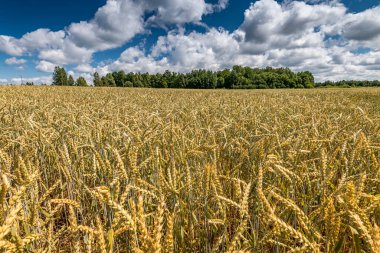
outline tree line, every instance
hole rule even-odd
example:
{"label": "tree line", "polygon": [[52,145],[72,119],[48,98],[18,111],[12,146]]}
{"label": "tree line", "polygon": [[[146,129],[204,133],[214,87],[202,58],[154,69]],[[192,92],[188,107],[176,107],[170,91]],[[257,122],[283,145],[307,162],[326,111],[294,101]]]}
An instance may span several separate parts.
{"label": "tree line", "polygon": [[[296,73],[287,68],[274,68],[268,67],[263,69],[237,66],[235,66],[231,69],[227,69],[219,71],[203,70],[194,70],[188,73],[182,73],[167,71],[163,73],[152,74],[146,73],[127,73],[123,71],[113,72],[103,76],[96,72],[93,75],[93,86],[98,87],[136,87],[159,88],[175,88],[208,89],[224,88],[229,89],[256,89],[279,88],[311,88],[315,87],[314,77],[311,72],[307,71]],[[66,86],[90,86],[84,78],[80,77],[75,81],[71,75],[68,75],[65,69],[60,67],[56,67],[53,74],[53,85]]]}
{"label": "tree line", "polygon": [[[146,73],[138,73],[119,71],[113,72],[103,76],[96,72],[93,75],[93,81],[92,86],[99,87],[136,87],[159,88],[170,88],[213,89],[219,88],[234,89],[247,89],[302,88],[321,88],[338,87],[342,88],[359,87],[380,87],[380,80],[371,81],[367,80],[351,80],[329,81],[315,83],[313,74],[307,71],[296,73],[287,68],[274,68],[268,67],[263,69],[237,66],[235,66],[231,69],[227,69],[219,71],[201,70],[194,70],[189,73],[182,73],[167,71],[163,73],[152,74]],[[80,77],[76,80],[61,67],[55,67],[52,85],[61,86],[90,86],[84,77]],[[34,85],[34,82],[28,82],[24,85]]]}
{"label": "tree line", "polygon": [[327,81],[319,83],[316,83],[316,87],[326,88],[331,87],[339,87],[343,88],[358,87],[380,87],[380,81],[376,80],[372,81],[364,80],[343,80],[339,81],[334,81],[336,82],[331,81]]}
{"label": "tree line", "polygon": [[53,78],[52,85],[63,86],[89,86],[85,78],[84,77],[80,77],[76,80],[75,81],[72,75],[68,75],[65,69],[57,66],[58,67],[55,67],[53,74]]}

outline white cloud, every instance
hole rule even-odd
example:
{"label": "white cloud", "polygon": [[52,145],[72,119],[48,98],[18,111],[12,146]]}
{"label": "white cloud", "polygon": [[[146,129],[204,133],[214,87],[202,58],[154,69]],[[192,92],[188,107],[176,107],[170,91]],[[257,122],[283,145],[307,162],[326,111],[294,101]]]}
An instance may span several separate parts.
{"label": "white cloud", "polygon": [[54,71],[54,69],[56,65],[50,62],[42,60],[43,61],[41,61],[37,64],[36,69],[43,72],[53,73]]}
{"label": "white cloud", "polygon": [[[137,47],[133,47],[129,48],[122,53],[119,59],[112,63],[98,68],[97,71],[102,74],[112,71],[123,70],[127,72],[162,72],[166,70],[185,72],[195,69],[205,68],[217,70],[217,69],[230,67],[234,64],[239,63],[239,58],[235,57],[239,55],[239,43],[233,38],[233,34],[223,30],[212,29],[206,33],[193,32],[185,36],[183,29],[169,32],[167,36],[160,37],[152,49],[150,53],[147,54]],[[236,58],[236,61],[232,60]]]}
{"label": "white cloud", "polygon": [[67,74],[73,76],[74,80],[76,80],[80,77],[86,78],[84,79],[86,80],[88,84],[92,84],[93,82],[93,77],[92,73],[85,72],[79,71],[81,70],[73,71],[71,70],[67,72]]}
{"label": "white cloud", "polygon": [[[196,68],[217,69],[229,68],[236,64],[257,67],[273,66],[278,67],[288,67],[295,71],[310,70],[316,75],[317,80],[346,78],[359,78],[380,79],[380,33],[380,6],[357,13],[349,13],[346,7],[338,0],[315,0],[295,1],[287,0],[280,3],[274,0],[258,0],[245,11],[243,24],[236,30],[231,32],[222,29],[210,28],[206,32],[184,31],[184,23],[202,24],[203,16],[225,9],[230,1],[220,0],[214,5],[202,0],[108,0],[104,6],[99,9],[91,20],[72,24],[60,31],[52,31],[48,29],[40,29],[26,34],[19,39],[8,36],[0,36],[0,51],[12,56],[35,55],[38,59],[35,69],[45,72],[52,72],[56,65],[76,65],[72,72],[74,76],[82,75],[90,79],[90,73],[95,70],[102,74],[118,70],[148,72],[162,72],[166,70],[185,72]],[[127,48],[115,62],[94,63],[92,57],[94,53],[123,46],[138,34],[148,34],[153,26],[163,27],[168,31],[165,36],[161,36],[151,48],[146,48],[142,45]],[[5,61],[21,63],[22,59],[13,57]]]}
{"label": "white cloud", "polygon": [[15,38],[10,36],[0,35],[0,52],[3,52],[9,55],[17,56],[21,56],[24,53],[25,49],[19,46],[16,39]]}
{"label": "white cloud", "polygon": [[27,82],[37,84],[51,84],[52,80],[52,77],[50,76],[40,76],[40,77],[22,78],[14,78],[8,79],[4,82],[2,83],[19,84],[25,83]]}
{"label": "white cloud", "polygon": [[213,11],[221,11],[227,8],[229,3],[229,0],[220,0],[217,2],[219,3],[213,6]]}
{"label": "white cloud", "polygon": [[27,61],[24,59],[19,59],[15,57],[13,57],[6,59],[5,62],[7,65],[21,65],[26,63]]}
{"label": "white cloud", "polygon": [[102,76],[110,72],[114,71],[123,70],[127,72],[147,72],[154,73],[161,72],[167,69],[168,67],[167,59],[163,59],[159,60],[156,59],[150,55],[145,55],[145,53],[137,47],[132,47],[127,49],[121,54],[120,58],[113,63],[98,67],[97,70]]}
{"label": "white cloud", "polygon": [[[191,22],[197,22],[201,21],[203,15],[219,10],[223,9],[228,5],[228,0],[220,0],[218,4],[212,5],[208,4],[203,0],[160,0],[156,1],[150,0],[137,1],[133,0],[108,0],[104,6],[98,9],[93,19],[69,25],[66,30],[54,31],[47,29],[40,29],[26,34],[19,39],[9,36],[0,35],[0,51],[13,56],[18,56],[37,53],[40,60],[62,65],[78,63],[79,64],[88,64],[91,60],[93,53],[119,47],[131,40],[136,35],[140,33],[144,33],[147,25],[152,22],[162,25],[176,25]],[[149,21],[143,19],[146,12],[153,13],[148,17]]]}
{"label": "white cloud", "polygon": [[152,55],[156,57],[165,54],[169,64],[176,69],[184,71],[188,71],[192,69],[199,68],[218,69],[225,66],[225,64],[230,65],[231,59],[233,59],[239,51],[239,47],[238,43],[229,32],[221,30],[212,29],[206,33],[193,32],[187,35],[181,33],[170,33],[165,37],[159,38],[157,43],[152,51]]}
{"label": "white cloud", "polygon": [[26,53],[32,53],[40,50],[52,48],[60,48],[63,42],[65,36],[65,32],[61,31],[55,32],[51,31],[48,29],[38,29],[38,30],[28,33],[24,35],[19,39],[13,37],[7,36],[0,36],[0,51],[4,52],[9,55],[20,56]]}
{"label": "white cloud", "polygon": [[38,29],[38,30],[25,34],[18,42],[18,44],[22,46],[24,48],[29,52],[30,52],[47,49],[53,49],[60,48],[62,45],[64,41],[65,36],[65,32],[63,31],[59,31],[55,32],[48,29]]}
{"label": "white cloud", "polygon": [[258,67],[264,65],[265,56],[259,55],[248,55],[240,54],[239,42],[236,40],[235,35],[224,30],[212,29],[205,33],[192,32],[186,35],[183,30],[172,31],[166,36],[160,37],[152,49],[150,53],[143,52],[140,48],[136,47],[129,48],[122,53],[119,59],[112,63],[97,68],[98,73],[103,74],[113,71],[123,70],[127,72],[149,72],[153,73],[160,72],[167,70],[182,72],[188,72],[194,69],[210,69],[215,70],[229,68],[236,64]]}
{"label": "white cloud", "polygon": [[0,36],[0,50],[7,54],[17,56],[34,54],[38,54],[39,59],[56,63],[61,65],[80,62],[86,62],[90,60],[93,52],[86,49],[78,47],[68,39],[64,31],[53,32],[47,29],[39,29],[33,32],[28,33],[19,39],[8,37]]}
{"label": "white cloud", "polygon": [[88,64],[83,64],[79,65],[74,69],[80,72],[87,73],[92,73],[94,70],[94,68]]}
{"label": "white cloud", "polygon": [[318,31],[323,26],[336,23],[341,17],[345,15],[346,9],[343,5],[339,4],[329,5],[326,4],[312,5],[297,1],[282,5],[273,0],[262,0],[252,4],[249,9],[245,11],[245,19],[239,30],[243,36],[244,42],[242,48],[246,53],[255,54],[261,54],[271,49],[284,49],[301,48],[318,47],[322,45],[324,37],[322,33]]}
{"label": "white cloud", "polygon": [[[342,43],[333,39],[327,42],[326,35],[340,35],[342,30],[337,28],[343,20],[349,16],[345,7],[337,2],[309,5],[303,2],[289,2],[282,5],[273,0],[261,0],[252,5],[245,13],[245,19],[241,27],[232,33],[212,28],[204,33],[194,32],[186,33],[182,29],[171,31],[165,36],[161,36],[148,53],[137,47],[129,48],[115,62],[98,68],[99,73],[105,73],[117,70],[147,72],[162,72],[167,69],[184,72],[199,68],[214,69],[229,68],[236,64],[254,67],[264,67],[268,66],[281,67],[288,67],[295,71],[311,70],[318,80],[332,79],[336,80],[342,78],[346,79],[355,78],[362,79],[366,76],[370,79],[378,78],[380,75],[375,71],[379,69],[380,58],[372,52],[358,56],[350,51],[356,46],[347,46],[350,41]],[[345,40],[339,36],[339,40]]]}
{"label": "white cloud", "polygon": [[81,47],[79,47],[70,40],[65,40],[61,48],[57,49],[49,49],[41,50],[38,56],[39,59],[51,62],[57,65],[76,64],[82,64],[90,62],[94,51]]}
{"label": "white cloud", "polygon": [[359,13],[353,14],[352,13],[347,15],[335,26],[333,30],[337,33],[341,34],[349,43],[351,47],[355,47],[362,46],[371,48],[375,50],[380,50],[380,6],[373,8]]}
{"label": "white cloud", "polygon": [[155,10],[157,14],[150,18],[150,21],[158,23],[163,25],[170,24],[182,24],[184,23],[201,21],[202,17],[208,10],[208,6],[204,0],[179,0],[175,1],[165,0],[144,0],[145,8],[151,10]]}
{"label": "white cloud", "polygon": [[143,18],[144,10],[139,2],[128,0],[108,0],[105,6],[101,7],[97,12],[92,20],[88,22],[72,23],[68,29],[69,38],[76,46],[96,51],[104,50],[121,46],[132,38],[137,34],[143,32],[144,28],[144,22]]}

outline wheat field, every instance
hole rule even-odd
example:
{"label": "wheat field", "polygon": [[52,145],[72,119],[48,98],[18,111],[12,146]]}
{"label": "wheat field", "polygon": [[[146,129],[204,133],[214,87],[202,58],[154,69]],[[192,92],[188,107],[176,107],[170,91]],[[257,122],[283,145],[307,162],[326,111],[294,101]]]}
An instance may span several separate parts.
{"label": "wheat field", "polygon": [[279,252],[380,252],[380,89],[227,91],[165,90],[100,88],[31,87],[1,87],[0,95],[0,252]]}

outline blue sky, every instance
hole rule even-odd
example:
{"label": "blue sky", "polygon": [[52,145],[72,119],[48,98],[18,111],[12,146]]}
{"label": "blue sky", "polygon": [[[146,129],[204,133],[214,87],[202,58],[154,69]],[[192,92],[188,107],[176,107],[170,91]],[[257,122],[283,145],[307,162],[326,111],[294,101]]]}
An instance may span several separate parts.
{"label": "blue sky", "polygon": [[380,79],[380,0],[344,0],[307,0],[303,1],[247,0],[216,0],[212,1],[198,0],[70,0],[63,1],[33,0],[13,0],[0,3],[0,83],[18,83],[22,81],[50,82],[51,73],[55,65],[64,66],[74,77],[83,76],[90,80],[92,72],[97,71],[102,74],[117,70],[147,72],[161,72],[167,69],[184,72],[197,68],[222,69],[238,64],[254,67],[288,67],[295,71],[311,70],[318,80],[363,79]]}

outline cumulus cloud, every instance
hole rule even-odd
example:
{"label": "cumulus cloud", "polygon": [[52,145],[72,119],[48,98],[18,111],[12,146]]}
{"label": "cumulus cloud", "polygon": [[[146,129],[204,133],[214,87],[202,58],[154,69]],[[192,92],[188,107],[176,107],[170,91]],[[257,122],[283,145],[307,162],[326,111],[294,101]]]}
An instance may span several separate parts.
{"label": "cumulus cloud", "polygon": [[327,5],[329,4],[309,5],[303,2],[292,2],[286,5],[282,5],[273,0],[262,0],[252,4],[249,9],[245,11],[245,17],[244,22],[239,29],[244,38],[243,50],[247,53],[260,54],[272,49],[285,49],[315,47],[322,46],[324,37],[320,30],[322,26],[333,24],[337,22],[341,17],[345,15],[346,9],[342,4]]}
{"label": "cumulus cloud", "polygon": [[17,43],[23,48],[29,52],[32,51],[36,51],[46,49],[52,49],[59,48],[62,46],[65,36],[65,32],[63,31],[59,31],[55,32],[48,29],[38,29],[38,30],[25,34]]}
{"label": "cumulus cloud", "polygon": [[83,22],[71,24],[68,30],[68,37],[76,46],[96,51],[104,50],[120,46],[131,39],[137,34],[143,32],[144,28],[143,26],[144,22],[143,17],[144,10],[140,2],[129,0],[108,0],[106,5],[100,8],[95,15],[94,19],[88,22],[83,21]]}
{"label": "cumulus cloud", "polygon": [[98,72],[103,73],[120,70],[138,72],[162,72],[166,70],[185,72],[201,68],[217,70],[223,68],[228,68],[239,63],[239,45],[233,34],[223,30],[218,30],[214,28],[205,33],[193,32],[186,35],[182,29],[171,31],[168,35],[160,37],[149,53],[144,52],[140,47],[133,47],[126,49],[116,61],[110,64],[97,68]]}
{"label": "cumulus cloud", "polygon": [[348,39],[359,41],[366,41],[371,40],[379,36],[380,34],[380,25],[376,19],[363,19],[365,20],[358,21],[356,20],[347,24],[344,28],[343,32],[343,36],[344,36]]}
{"label": "cumulus cloud", "polygon": [[0,52],[3,52],[9,55],[17,56],[21,56],[24,52],[25,50],[17,44],[18,40],[15,38],[10,36],[0,35]]}
{"label": "cumulus cloud", "polygon": [[[119,59],[112,63],[104,65],[97,69],[102,73],[118,70],[146,72],[162,72],[168,70],[184,72],[199,68],[214,69],[229,68],[236,64],[254,67],[264,67],[268,66],[281,67],[288,67],[295,71],[311,70],[318,80],[333,79],[333,80],[354,78],[363,79],[367,78],[372,79],[380,77],[376,72],[379,68],[379,56],[372,51],[359,55],[353,51],[359,46],[352,37],[347,39],[344,34],[352,23],[348,22],[354,14],[349,14],[344,6],[337,1],[332,1],[312,4],[296,1],[280,4],[273,0],[259,0],[245,12],[245,19],[243,23],[236,31],[232,32],[212,28],[205,33],[195,32],[188,33],[180,29],[168,32],[166,36],[159,37],[156,43],[148,52],[137,47],[129,48],[122,53]],[[361,13],[366,17],[371,14]],[[364,40],[367,44],[370,40]]]}
{"label": "cumulus cloud", "polygon": [[50,84],[52,81],[52,77],[50,76],[40,76],[42,77],[25,78],[13,78],[10,80],[12,84],[19,84],[28,82],[38,84]]}
{"label": "cumulus cloud", "polygon": [[74,69],[80,72],[87,73],[92,73],[94,70],[94,68],[88,64],[83,64],[79,65]]}
{"label": "cumulus cloud", "polygon": [[40,51],[38,57],[39,59],[51,62],[57,65],[75,64],[77,63],[81,64],[90,62],[94,51],[83,47],[79,47],[74,43],[70,40],[65,40],[61,47],[57,49],[45,49]]}
{"label": "cumulus cloud", "polygon": [[38,30],[28,33],[24,35],[19,39],[13,37],[7,36],[0,36],[0,51],[2,51],[9,55],[19,56],[24,54],[28,52],[31,53],[41,50],[49,48],[60,48],[63,42],[65,35],[63,31],[54,32],[47,29],[38,29]]}
{"label": "cumulus cloud", "polygon": [[146,10],[155,12],[154,14],[148,18],[148,23],[155,23],[162,26],[173,24],[179,25],[192,22],[196,23],[201,21],[203,16],[205,15],[224,10],[227,6],[230,0],[220,0],[215,4],[210,4],[205,2],[205,0],[143,0],[141,2]]}
{"label": "cumulus cloud", "polygon": [[67,39],[67,37],[64,31],[59,31],[55,32],[48,29],[39,29],[35,31],[26,34],[19,39],[12,37],[8,37],[0,36],[0,51],[2,51],[9,55],[18,56],[24,55],[37,54],[39,59],[52,62],[58,64],[66,64],[89,61],[91,58],[93,51],[78,47],[74,43]]}
{"label": "cumulus cloud", "polygon": [[175,1],[165,0],[145,0],[145,7],[151,10],[156,11],[156,14],[150,17],[149,21],[164,25],[169,24],[181,24],[189,22],[195,22],[200,21],[203,15],[207,10],[207,5],[204,0],[179,0]]}
{"label": "cumulus cloud", "polygon": [[39,84],[50,84],[52,81],[52,77],[50,76],[39,76],[41,77],[23,78],[16,78],[4,79],[0,79],[0,84],[20,84],[28,82],[30,83]]}
{"label": "cumulus cloud", "polygon": [[6,59],[5,62],[8,65],[21,65],[26,63],[28,61],[24,59],[19,59],[15,57],[11,57],[11,58]]}
{"label": "cumulus cloud", "polygon": [[42,72],[46,72],[50,73],[54,72],[54,69],[56,65],[50,62],[42,60],[43,61],[41,61],[37,64],[36,69]]}
{"label": "cumulus cloud", "polygon": [[229,3],[229,0],[219,0],[218,3],[219,4],[213,5],[212,11],[218,12],[223,10],[226,9]]}
{"label": "cumulus cloud", "polygon": [[351,47],[365,46],[371,48],[375,50],[380,50],[380,6],[374,8],[366,10],[362,12],[353,14],[351,13],[349,14],[337,24],[334,28],[336,33],[340,34],[347,40]]}
{"label": "cumulus cloud", "polygon": [[[228,0],[221,0],[211,5],[208,0],[108,0],[104,6],[99,9],[91,20],[74,23],[60,31],[52,31],[48,29],[40,29],[26,34],[19,39],[4,35],[0,36],[0,51],[12,56],[9,61],[20,61],[17,57],[33,54],[38,58],[36,69],[43,72],[52,72],[55,65],[74,65],[73,75],[83,75],[89,79],[95,70],[102,74],[117,70],[147,72],[161,72],[168,70],[184,72],[199,68],[216,69],[229,68],[236,64],[254,67],[288,67],[295,71],[311,70],[319,80],[346,78],[379,79],[380,59],[379,53],[380,49],[380,6],[357,13],[351,13],[339,0],[315,0],[293,1],[257,0],[244,13],[244,22],[234,31],[212,28],[207,28],[205,32],[193,31],[185,31],[184,24],[189,23],[201,24],[204,16],[225,9],[230,4]],[[149,34],[152,26],[165,27],[167,34],[159,38],[150,49],[142,45],[129,47],[114,62],[93,63],[92,59],[93,53],[123,46],[138,34]]]}
{"label": "cumulus cloud", "polygon": [[163,55],[168,59],[168,63],[178,69],[182,69],[187,70],[197,68],[219,69],[220,68],[225,67],[225,64],[230,65],[230,61],[238,54],[239,48],[239,44],[228,31],[212,29],[205,33],[192,32],[186,36],[183,32],[175,33],[169,33],[167,36],[159,38],[157,43],[152,50],[152,55],[156,57]]}
{"label": "cumulus cloud", "polygon": [[161,72],[168,68],[167,58],[160,59],[162,60],[155,59],[152,55],[148,55],[139,48],[137,47],[132,47],[125,50],[117,60],[110,64],[107,64],[97,67],[96,71],[103,75],[104,75],[110,72],[115,71],[123,70],[127,72],[147,72],[154,73]]}
{"label": "cumulus cloud", "polygon": [[265,57],[261,55],[245,55],[240,53],[240,45],[234,34],[224,30],[210,29],[207,33],[192,32],[186,35],[183,30],[179,30],[171,31],[167,36],[161,36],[153,47],[148,53],[138,47],[132,47],[125,50],[115,62],[98,67],[97,70],[101,75],[113,71],[123,70],[127,72],[148,72],[155,73],[167,70],[182,72],[188,72],[194,69],[208,69],[217,70],[231,67],[237,64],[258,67],[263,66]]}
{"label": "cumulus cloud", "polygon": [[45,61],[52,63],[63,65],[76,63],[81,64],[90,63],[93,53],[119,47],[131,40],[136,35],[145,32],[146,26],[153,22],[163,26],[170,25],[179,25],[191,22],[197,22],[201,21],[203,15],[224,9],[228,5],[228,0],[220,0],[217,4],[211,5],[202,0],[144,0],[140,1],[134,0],[108,0],[104,6],[98,9],[92,20],[73,23],[64,30],[56,31],[52,31],[48,29],[40,29],[26,34],[19,39],[11,36],[0,35],[0,51],[13,56],[37,53],[40,60],[45,62],[38,63],[38,69],[44,69],[40,67],[46,65]]}

